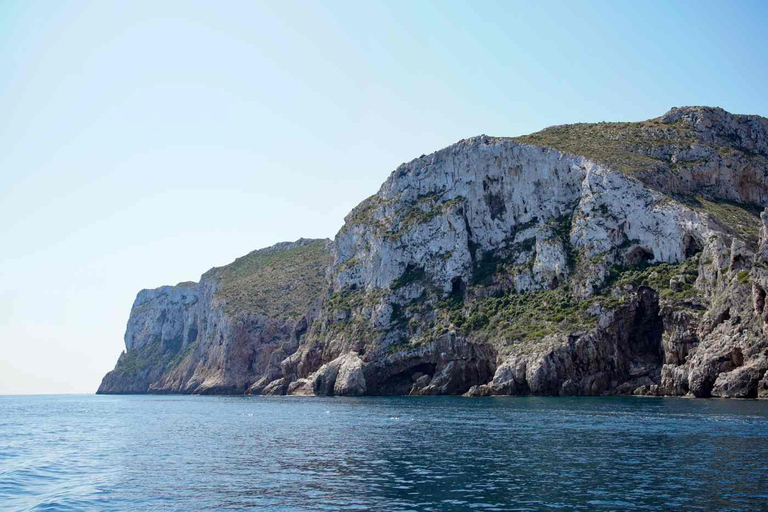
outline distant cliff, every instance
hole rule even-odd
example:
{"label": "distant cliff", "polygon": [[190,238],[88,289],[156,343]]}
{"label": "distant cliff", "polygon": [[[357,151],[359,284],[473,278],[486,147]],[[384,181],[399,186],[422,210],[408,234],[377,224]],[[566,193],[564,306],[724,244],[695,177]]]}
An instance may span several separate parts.
{"label": "distant cliff", "polygon": [[362,202],[348,216],[333,242],[304,240],[257,251],[203,275],[201,281],[139,292],[125,335],[126,349],[98,392],[249,393],[323,395],[403,394],[502,394],[577,395],[621,394],[768,397],[768,309],[764,303],[768,281],[768,218],[759,214],[768,203],[768,120],[757,116],[737,116],[715,108],[686,106],[645,122],[564,125],[516,139],[476,136],[398,167],[375,195]]}
{"label": "distant cliff", "polygon": [[98,393],[244,393],[254,381],[265,376],[279,376],[279,363],[297,350],[299,338],[306,328],[306,315],[320,298],[326,288],[325,273],[330,262],[330,240],[302,240],[292,243],[283,243],[251,253],[224,267],[212,269],[203,275],[199,283],[183,283],[139,292],[132,308],[125,336],[126,351],[120,356],[116,368],[105,376]]}

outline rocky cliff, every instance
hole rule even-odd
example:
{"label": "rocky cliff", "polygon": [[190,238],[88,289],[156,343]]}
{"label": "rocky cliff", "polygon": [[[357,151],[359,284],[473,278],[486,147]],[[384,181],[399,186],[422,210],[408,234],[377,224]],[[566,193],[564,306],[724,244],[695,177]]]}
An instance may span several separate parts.
{"label": "rocky cliff", "polygon": [[326,272],[330,259],[330,240],[302,240],[292,243],[283,243],[251,253],[226,266],[212,269],[202,276],[199,283],[183,283],[139,292],[132,308],[125,335],[126,350],[120,357],[115,369],[105,376],[98,393],[245,393],[252,383],[260,378],[279,377],[279,362],[296,351],[307,324],[306,318],[326,288]]}
{"label": "rocky cliff", "polygon": [[[768,310],[764,301],[768,284],[768,214],[759,215],[768,202],[768,120],[757,116],[737,116],[716,108],[683,107],[646,122],[581,124],[554,127],[519,139],[476,136],[398,167],[377,192],[350,212],[333,242],[303,241],[254,252],[231,265],[205,273],[200,283],[140,292],[126,330],[126,351],[101,385],[100,392],[164,392],[353,395],[373,394],[566,395],[618,394],[768,397]],[[243,264],[250,258],[259,260],[284,255],[270,264]]]}

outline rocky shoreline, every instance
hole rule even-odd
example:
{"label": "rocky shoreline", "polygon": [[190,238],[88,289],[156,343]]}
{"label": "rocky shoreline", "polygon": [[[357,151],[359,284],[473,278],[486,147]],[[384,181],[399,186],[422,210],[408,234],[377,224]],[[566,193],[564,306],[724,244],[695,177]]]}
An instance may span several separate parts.
{"label": "rocky shoreline", "polygon": [[733,115],[712,107],[683,107],[646,122],[566,125],[515,139],[479,136],[399,166],[376,193],[349,213],[334,240],[301,240],[260,250],[204,274],[199,281],[141,291],[134,302],[125,335],[126,350],[101,384],[98,393],[168,393],[350,396],[369,395],[615,395],[768,398],[768,212],[768,119]]}

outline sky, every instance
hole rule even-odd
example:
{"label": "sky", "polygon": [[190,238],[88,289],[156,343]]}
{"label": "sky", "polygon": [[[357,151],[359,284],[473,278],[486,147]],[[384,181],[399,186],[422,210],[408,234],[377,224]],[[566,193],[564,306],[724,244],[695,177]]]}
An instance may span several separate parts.
{"label": "sky", "polygon": [[0,394],[95,392],[103,375],[113,367],[124,346],[123,337],[131,305],[138,290],[199,278],[202,273],[258,248],[302,237],[333,238],[349,209],[374,192],[399,164],[477,134],[516,136],[561,123],[640,120],[659,116],[675,105],[717,105],[733,113],[768,115],[768,2],[649,1],[361,2],[59,1],[0,1]]}

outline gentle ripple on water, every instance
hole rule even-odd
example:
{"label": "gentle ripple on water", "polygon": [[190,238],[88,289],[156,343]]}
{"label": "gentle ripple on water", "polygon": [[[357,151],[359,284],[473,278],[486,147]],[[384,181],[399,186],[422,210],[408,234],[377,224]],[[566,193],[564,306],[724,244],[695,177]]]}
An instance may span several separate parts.
{"label": "gentle ripple on water", "polygon": [[155,396],[0,396],[0,510],[182,510],[199,509],[348,510],[535,510],[547,509],[614,510],[756,510],[768,508],[768,403],[751,401],[613,398],[517,398],[465,399],[456,397],[342,398]]}

